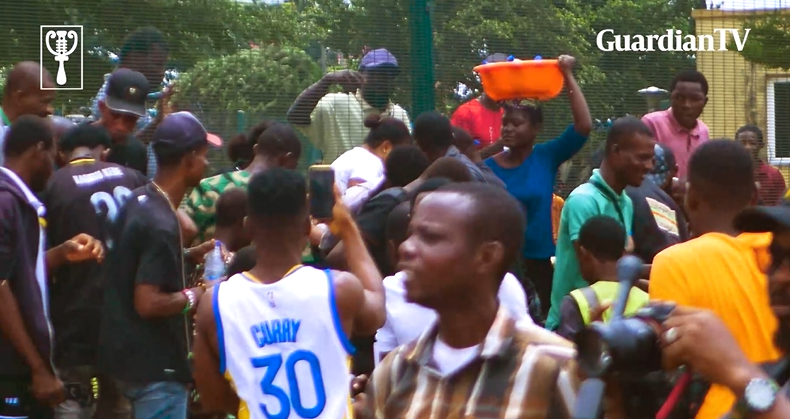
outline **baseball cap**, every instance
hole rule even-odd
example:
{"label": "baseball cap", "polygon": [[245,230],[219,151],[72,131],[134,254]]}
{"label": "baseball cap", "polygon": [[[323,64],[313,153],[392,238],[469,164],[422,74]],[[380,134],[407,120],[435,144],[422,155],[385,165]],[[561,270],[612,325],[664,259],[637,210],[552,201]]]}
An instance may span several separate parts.
{"label": "baseball cap", "polygon": [[147,115],[146,100],[149,89],[149,85],[145,76],[138,72],[128,69],[122,68],[113,72],[108,79],[104,104],[111,110],[116,112],[136,115],[142,117]]}
{"label": "baseball cap", "polygon": [[379,68],[387,68],[387,67],[396,69],[399,68],[396,58],[385,48],[382,48],[370,51],[364,55],[360,63],[360,70]]}
{"label": "baseball cap", "polygon": [[208,134],[205,128],[193,114],[185,111],[181,111],[165,116],[153,133],[153,144],[163,144],[174,149],[185,150],[197,148],[208,143]]}
{"label": "baseball cap", "polygon": [[507,55],[503,53],[493,53],[485,58],[484,63],[491,63],[504,62],[508,61],[508,55]]}

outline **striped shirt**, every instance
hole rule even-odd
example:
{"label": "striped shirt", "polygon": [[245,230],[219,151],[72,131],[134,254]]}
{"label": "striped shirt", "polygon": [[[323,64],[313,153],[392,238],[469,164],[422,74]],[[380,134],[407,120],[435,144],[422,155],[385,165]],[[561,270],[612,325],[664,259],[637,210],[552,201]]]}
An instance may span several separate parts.
{"label": "striped shirt", "polygon": [[516,320],[510,317],[505,309],[500,307],[497,317],[482,344],[480,351],[470,363],[448,376],[441,376],[433,360],[433,347],[439,331],[436,323],[425,331],[416,341],[400,347],[389,354],[375,370],[366,388],[367,399],[364,416],[379,419],[440,419],[473,418],[570,419],[580,381],[576,372],[573,344],[537,326],[516,327]]}

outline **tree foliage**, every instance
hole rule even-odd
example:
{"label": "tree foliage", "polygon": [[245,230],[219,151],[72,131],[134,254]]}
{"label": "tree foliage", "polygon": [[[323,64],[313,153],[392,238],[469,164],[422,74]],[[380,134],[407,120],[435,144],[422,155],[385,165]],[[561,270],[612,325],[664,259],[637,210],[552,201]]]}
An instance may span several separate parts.
{"label": "tree foliage", "polygon": [[174,99],[179,107],[197,108],[201,111],[232,112],[237,110],[280,117],[284,116],[291,104],[301,91],[322,76],[319,65],[300,48],[266,45],[258,48],[242,50],[234,54],[200,61],[188,71],[180,76],[178,83],[178,93]]}
{"label": "tree foliage", "polygon": [[0,68],[25,60],[39,61],[39,25],[83,25],[85,54],[84,91],[60,92],[56,103],[57,107],[65,105],[71,108],[86,105],[102,84],[104,74],[113,69],[109,59],[90,53],[98,48],[117,52],[127,35],[140,26],[155,26],[165,34],[171,49],[170,66],[183,71],[192,68],[199,60],[231,54],[250,47],[250,43],[284,45],[306,47],[310,42],[326,35],[326,30],[318,27],[310,15],[299,12],[293,4],[274,5],[241,3],[234,0],[139,0],[124,2],[113,0],[0,0]]}
{"label": "tree foliage", "polygon": [[751,29],[748,39],[740,53],[746,60],[762,65],[768,68],[778,68],[784,70],[790,70],[790,13],[777,11],[766,15],[756,15],[742,24],[743,29]]}

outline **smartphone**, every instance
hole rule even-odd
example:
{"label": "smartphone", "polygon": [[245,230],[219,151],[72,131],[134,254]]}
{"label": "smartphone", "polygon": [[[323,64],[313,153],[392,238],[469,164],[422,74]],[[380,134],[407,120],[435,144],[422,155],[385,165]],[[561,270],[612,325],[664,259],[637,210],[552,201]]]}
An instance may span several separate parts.
{"label": "smartphone", "polygon": [[308,178],[309,196],[310,214],[314,219],[321,220],[328,220],[332,218],[332,212],[335,202],[334,190],[335,176],[334,170],[328,165],[312,165],[308,171]]}

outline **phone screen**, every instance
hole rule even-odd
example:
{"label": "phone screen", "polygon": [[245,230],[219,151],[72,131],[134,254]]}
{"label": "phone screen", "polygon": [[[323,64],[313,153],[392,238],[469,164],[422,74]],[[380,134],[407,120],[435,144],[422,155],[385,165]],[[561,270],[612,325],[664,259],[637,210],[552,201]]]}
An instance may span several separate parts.
{"label": "phone screen", "polygon": [[327,220],[332,218],[332,212],[335,202],[334,192],[335,174],[331,166],[321,165],[309,167],[309,194],[310,214],[313,218],[321,220]]}

